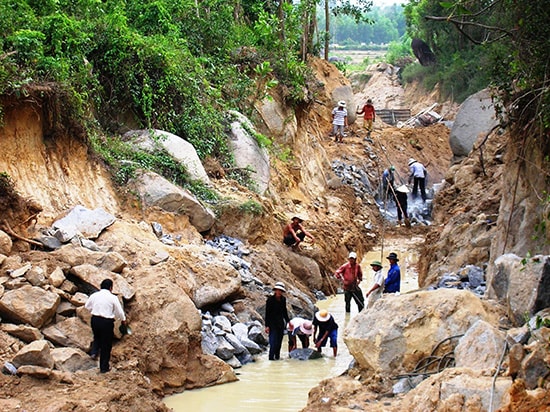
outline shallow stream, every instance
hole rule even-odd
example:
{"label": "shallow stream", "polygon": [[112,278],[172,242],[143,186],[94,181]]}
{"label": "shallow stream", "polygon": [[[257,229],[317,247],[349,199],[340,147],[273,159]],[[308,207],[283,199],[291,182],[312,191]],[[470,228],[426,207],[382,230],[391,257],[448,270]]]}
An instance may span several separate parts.
{"label": "shallow stream", "polygon": [[[342,338],[344,330],[351,318],[357,314],[357,308],[353,301],[351,314],[345,314],[343,295],[337,295],[316,303],[319,308],[330,310],[339,326],[338,347],[338,356],[334,358],[331,350],[328,346],[323,349],[323,358],[305,361],[288,358],[288,343],[285,335],[280,361],[269,361],[265,352],[256,361],[237,370],[239,381],[207,388],[186,391],[180,394],[170,396],[165,399],[165,404],[176,412],[192,411],[197,412],[228,411],[296,412],[307,406],[308,392],[322,380],[340,375],[347,369],[352,359]],[[369,252],[363,259],[361,264],[364,275],[364,280],[361,285],[364,292],[372,286],[372,271],[369,264],[372,260],[381,260],[384,265],[384,273],[388,272],[388,261],[383,258],[390,252],[398,252],[402,274],[402,292],[418,288],[416,267],[417,257],[415,245],[423,239],[417,238],[402,239],[385,247],[383,251],[379,249]]]}

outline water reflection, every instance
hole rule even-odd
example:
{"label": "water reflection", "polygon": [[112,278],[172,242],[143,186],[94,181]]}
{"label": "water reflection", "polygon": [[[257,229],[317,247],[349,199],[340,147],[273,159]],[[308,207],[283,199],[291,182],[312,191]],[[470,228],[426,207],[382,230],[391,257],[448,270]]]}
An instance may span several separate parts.
{"label": "water reflection", "polygon": [[[229,411],[262,411],[293,412],[301,410],[307,405],[308,392],[322,380],[342,374],[348,367],[352,359],[342,338],[344,330],[351,318],[357,314],[357,306],[352,301],[351,314],[345,314],[344,297],[342,293],[317,303],[318,308],[330,310],[339,326],[338,347],[338,355],[335,359],[328,344],[323,350],[323,358],[314,360],[304,361],[288,358],[288,343],[285,335],[280,361],[268,361],[266,352],[256,362],[244,366],[236,371],[239,375],[239,382],[190,391],[165,398],[165,404],[176,412],[192,410],[196,412],[209,412],[218,410]],[[389,252],[397,252],[402,275],[401,292],[418,289],[416,264],[418,260],[415,246],[421,241],[415,238],[394,240],[391,245],[371,251],[364,256],[361,263],[365,280],[360,284],[364,294],[372,285],[372,271],[369,265],[372,260],[382,260],[385,275],[389,267],[386,257]]]}

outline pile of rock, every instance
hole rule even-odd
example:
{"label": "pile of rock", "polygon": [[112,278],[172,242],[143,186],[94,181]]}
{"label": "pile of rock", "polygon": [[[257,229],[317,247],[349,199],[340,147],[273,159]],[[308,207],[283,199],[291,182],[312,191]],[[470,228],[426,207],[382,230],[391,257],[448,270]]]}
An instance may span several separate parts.
{"label": "pile of rock", "polygon": [[[7,256],[0,253],[0,310],[1,326],[0,353],[15,353],[12,360],[4,367],[8,373],[28,374],[43,378],[55,375],[55,371],[70,372],[92,368],[97,365],[86,355],[93,337],[89,325],[90,313],[83,307],[89,295],[99,289],[100,282],[107,277],[114,281],[113,292],[127,301],[134,297],[135,291],[120,273],[128,264],[118,252],[103,252],[94,247],[83,247],[83,236],[96,236],[116,219],[102,211],[98,220],[82,219],[83,208],[74,208],[73,212],[52,226],[53,237],[61,243],[78,241],[78,245],[69,243],[52,252],[31,252],[42,256],[32,262],[43,261],[48,256],[49,261],[42,264],[23,261],[20,255]],[[9,238],[3,231],[0,235],[3,239]],[[3,252],[9,255],[11,250],[3,248]],[[53,270],[49,269],[52,262],[56,262]]]}
{"label": "pile of rock", "polygon": [[215,355],[227,363],[234,368],[238,368],[246,364],[254,361],[254,356],[263,352],[266,348],[268,341],[263,329],[263,325],[257,320],[244,323],[239,321],[231,304],[225,303],[221,308],[218,315],[213,315],[209,312],[202,314],[202,348],[204,353]]}
{"label": "pile of rock", "polygon": [[331,166],[334,172],[341,180],[342,184],[351,186],[354,190],[356,196],[364,200],[371,197],[374,193],[369,179],[370,177],[368,173],[364,169],[352,164],[347,164],[340,160],[334,160]]}
{"label": "pile of rock", "polygon": [[437,284],[431,285],[426,289],[431,290],[442,288],[451,288],[468,290],[481,297],[485,294],[486,288],[486,284],[485,275],[483,269],[474,265],[467,265],[455,273],[446,273],[440,278]]}

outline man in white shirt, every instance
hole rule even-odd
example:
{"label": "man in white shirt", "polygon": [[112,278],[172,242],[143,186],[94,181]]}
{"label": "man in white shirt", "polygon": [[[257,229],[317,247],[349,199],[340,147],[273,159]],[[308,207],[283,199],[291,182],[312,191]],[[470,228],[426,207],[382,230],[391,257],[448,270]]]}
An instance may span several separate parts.
{"label": "man in white shirt", "polygon": [[427,172],[423,164],[412,158],[410,158],[408,164],[411,173],[408,182],[410,185],[414,178],[414,183],[412,192],[413,198],[417,197],[418,188],[420,188],[420,193],[423,201],[425,202],[426,198],[425,185],[425,180]]}
{"label": "man in white shirt", "polygon": [[332,114],[333,133],[335,136],[335,142],[343,143],[344,131],[345,128],[348,124],[346,102],[344,101],[339,101],[338,106],[333,109]]}
{"label": "man in white shirt", "polygon": [[379,261],[373,261],[370,265],[372,269],[375,273],[374,274],[374,283],[370,290],[366,293],[367,299],[367,308],[371,308],[377,300],[381,297],[383,290],[384,280],[384,276],[382,270],[382,263]]}
{"label": "man in white shirt", "polygon": [[110,279],[104,279],[101,283],[99,291],[92,294],[85,303],[85,308],[89,310],[92,314],[91,325],[94,336],[91,353],[92,358],[96,359],[99,351],[100,358],[100,373],[107,373],[110,369],[109,365],[114,334],[114,324],[115,318],[121,320],[123,324],[126,324],[126,318],[120,302],[116,296],[111,293],[113,286],[113,281]]}

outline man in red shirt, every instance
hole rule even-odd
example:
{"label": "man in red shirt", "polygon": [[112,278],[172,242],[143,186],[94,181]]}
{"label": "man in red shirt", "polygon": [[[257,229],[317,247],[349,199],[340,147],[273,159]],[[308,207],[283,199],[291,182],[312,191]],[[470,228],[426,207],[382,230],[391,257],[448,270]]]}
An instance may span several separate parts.
{"label": "man in red shirt", "polygon": [[360,265],[356,263],[357,257],[356,252],[350,252],[348,258],[348,262],[335,271],[335,277],[343,281],[345,304],[345,309],[348,314],[350,312],[351,300],[353,298],[358,307],[359,313],[364,307],[364,298],[361,289],[359,288],[359,284],[362,280],[363,275]]}
{"label": "man in red shirt", "polygon": [[356,112],[358,114],[364,114],[364,126],[368,132],[367,137],[369,138],[371,137],[371,133],[373,129],[373,122],[375,121],[376,113],[371,99],[368,99],[366,103],[360,111]]}

